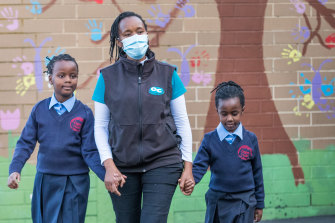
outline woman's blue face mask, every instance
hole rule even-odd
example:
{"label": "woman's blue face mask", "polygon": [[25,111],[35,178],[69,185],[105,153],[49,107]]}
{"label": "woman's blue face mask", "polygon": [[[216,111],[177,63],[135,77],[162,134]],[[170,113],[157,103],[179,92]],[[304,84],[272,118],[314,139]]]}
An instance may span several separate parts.
{"label": "woman's blue face mask", "polygon": [[148,48],[148,35],[146,34],[140,35],[136,34],[129,37],[128,37],[124,39],[121,41],[123,45],[123,50],[129,57],[133,59],[138,60],[142,59],[145,55]]}

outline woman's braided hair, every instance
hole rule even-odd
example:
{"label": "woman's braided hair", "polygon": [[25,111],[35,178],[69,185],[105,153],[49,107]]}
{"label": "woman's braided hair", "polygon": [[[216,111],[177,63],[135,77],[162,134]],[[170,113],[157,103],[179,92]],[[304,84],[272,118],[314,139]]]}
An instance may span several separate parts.
{"label": "woman's braided hair", "polygon": [[[119,23],[125,18],[134,16],[137,17],[143,22],[145,30],[147,31],[147,25],[143,18],[139,15],[133,12],[127,11],[120,13],[119,15],[114,21],[111,27],[110,34],[110,62],[114,58],[116,62],[119,59],[120,55],[124,55],[125,53],[122,48],[117,45],[116,40],[119,39]],[[113,52],[115,47],[116,47],[115,52],[115,56],[113,56],[114,52]],[[147,50],[150,51],[150,49]]]}
{"label": "woman's braided hair", "polygon": [[216,91],[215,96],[215,104],[217,109],[218,107],[219,99],[225,100],[225,99],[237,97],[241,100],[240,101],[242,108],[244,107],[245,103],[244,91],[243,90],[238,84],[233,81],[229,81],[227,82],[223,82],[218,85],[210,92]]}

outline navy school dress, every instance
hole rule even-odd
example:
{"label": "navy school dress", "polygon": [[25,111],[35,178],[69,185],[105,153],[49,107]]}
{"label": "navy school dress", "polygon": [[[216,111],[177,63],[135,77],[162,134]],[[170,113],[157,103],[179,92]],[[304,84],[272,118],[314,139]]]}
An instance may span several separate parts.
{"label": "navy school dress", "polygon": [[90,185],[89,168],[93,170],[102,181],[105,175],[105,170],[101,163],[94,139],[94,118],[91,109],[73,97],[65,102],[72,100],[73,107],[70,111],[66,111],[61,115],[57,114],[56,110],[52,108],[54,97],[39,101],[34,107],[18,141],[15,150],[12,161],[9,168],[9,174],[16,172],[20,173],[25,163],[32,153],[38,140],[39,148],[36,168],[37,172],[35,178],[32,201],[32,216],[33,222],[54,223],[64,222],[77,223],[84,223]]}
{"label": "navy school dress", "polygon": [[85,219],[90,183],[90,179],[88,174],[83,174],[67,176],[45,174],[37,172],[35,178],[31,209],[32,213],[32,218],[34,223],[64,223],[68,222],[75,223],[83,223]]}

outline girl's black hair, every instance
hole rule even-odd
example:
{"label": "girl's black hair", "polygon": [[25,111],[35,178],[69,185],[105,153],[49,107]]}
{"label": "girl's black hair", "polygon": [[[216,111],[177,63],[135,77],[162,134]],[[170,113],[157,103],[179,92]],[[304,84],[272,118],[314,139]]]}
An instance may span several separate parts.
{"label": "girl's black hair", "polygon": [[73,61],[76,65],[78,73],[79,71],[78,65],[76,61],[73,57],[68,54],[60,54],[56,56],[54,56],[51,60],[48,56],[45,58],[49,60],[49,63],[47,65],[47,71],[46,71],[48,75],[52,75],[53,73],[54,66],[57,61]]}
{"label": "girl's black hair", "polygon": [[229,82],[223,82],[221,83],[210,92],[216,91],[215,96],[215,102],[216,108],[218,108],[219,100],[220,99],[224,100],[227,99],[237,97],[241,100],[240,101],[242,108],[244,107],[245,103],[244,91],[243,90],[238,84],[232,81],[227,81]]}
{"label": "girl's black hair", "polygon": [[[147,25],[144,19],[139,15],[133,12],[129,11],[125,11],[120,14],[119,15],[114,21],[111,27],[110,34],[110,62],[114,58],[116,62],[119,59],[120,55],[124,55],[125,53],[122,48],[119,47],[116,43],[116,41],[119,37],[119,23],[125,18],[134,16],[137,17],[143,22],[145,30],[147,31]],[[115,52],[115,57],[113,56],[113,52],[115,47],[116,47]],[[152,50],[150,50],[149,47],[147,52]]]}

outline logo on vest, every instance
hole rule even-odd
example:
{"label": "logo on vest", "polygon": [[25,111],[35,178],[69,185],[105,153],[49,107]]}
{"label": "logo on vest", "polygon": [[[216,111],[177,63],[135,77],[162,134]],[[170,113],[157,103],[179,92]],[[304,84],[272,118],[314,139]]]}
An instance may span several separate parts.
{"label": "logo on vest", "polygon": [[252,150],[249,146],[245,145],[242,145],[238,150],[238,154],[239,158],[243,160],[247,160],[251,159],[252,155]]}
{"label": "logo on vest", "polygon": [[84,120],[82,119],[84,118],[78,117],[74,118],[73,118],[70,123],[70,127],[73,131],[78,132],[80,131]]}
{"label": "logo on vest", "polygon": [[160,87],[152,87],[149,89],[149,93],[153,95],[160,95],[164,94],[164,89]]}

